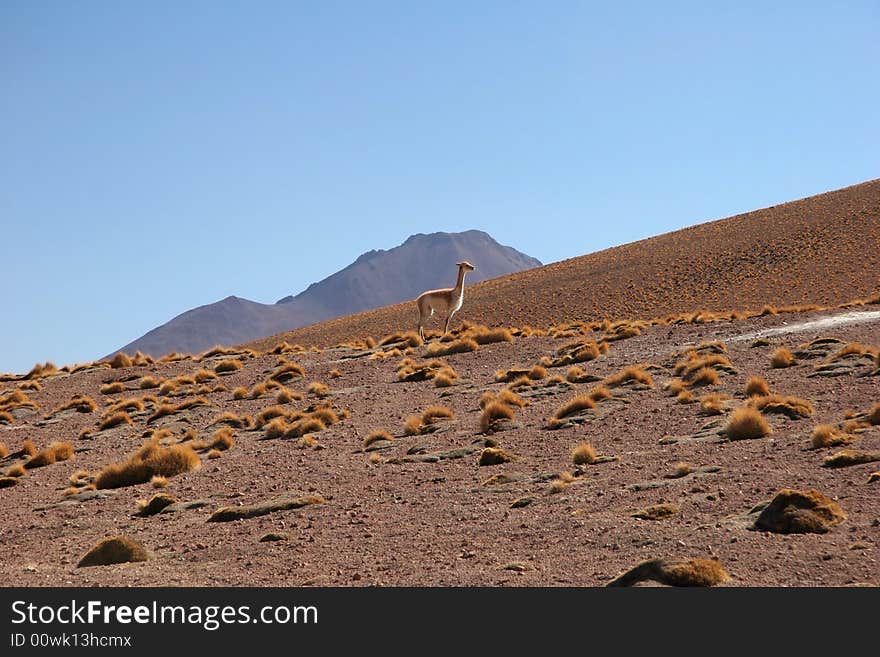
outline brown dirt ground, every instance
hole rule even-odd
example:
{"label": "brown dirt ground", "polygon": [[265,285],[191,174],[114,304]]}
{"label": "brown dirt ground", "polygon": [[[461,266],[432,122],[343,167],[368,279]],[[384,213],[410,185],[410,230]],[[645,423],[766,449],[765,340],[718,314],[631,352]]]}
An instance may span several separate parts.
{"label": "brown dirt ground", "polygon": [[[190,361],[115,369],[100,369],[44,378],[42,391],[27,393],[41,408],[0,427],[0,441],[14,452],[29,438],[40,448],[60,439],[73,442],[77,453],[69,460],[29,471],[16,486],[0,489],[0,577],[5,585],[36,586],[146,585],[327,586],[378,585],[602,586],[644,559],[718,558],[731,577],[728,586],[834,586],[880,582],[880,483],[867,483],[880,462],[835,469],[821,467],[823,457],[837,449],[808,450],[810,432],[817,423],[842,423],[846,410],[865,411],[880,400],[880,380],[866,359],[854,360],[855,370],[833,378],[809,377],[819,360],[806,360],[788,369],[769,369],[770,353],[780,345],[792,348],[821,335],[880,346],[880,321],[772,335],[769,345],[756,347],[734,336],[846,312],[839,310],[758,317],[698,325],[654,326],[638,336],[611,343],[610,354],[580,366],[602,378],[634,363],[654,362],[654,390],[617,389],[626,402],[599,403],[603,418],[555,431],[544,427],[556,407],[596,384],[577,384],[557,394],[531,397],[511,429],[491,435],[515,460],[480,468],[479,397],[487,390],[498,391],[495,369],[531,365],[575,338],[523,337],[444,358],[461,375],[457,386],[436,389],[431,382],[398,383],[395,370],[402,357],[373,360],[348,348],[287,355],[305,369],[306,377],[287,384],[306,398],[288,405],[299,410],[317,400],[305,391],[312,380],[330,385],[330,401],[351,416],[315,435],[321,448],[300,448],[295,440],[264,440],[262,431],[235,430],[236,445],[216,459],[202,458],[201,469],[170,478],[165,491],[184,501],[205,500],[205,507],[138,517],[135,504],[156,492],[148,483],[114,490],[104,497],[59,506],[70,475],[80,469],[95,471],[132,453],[142,442],[148,414],[133,414],[134,425],[79,439],[80,430],[94,427],[109,402],[156,392],[136,390],[136,378],[124,394],[100,395],[100,384],[129,376],[191,374],[207,364]],[[736,374],[723,373],[719,384],[696,392],[723,392],[740,404],[748,376],[765,376],[773,391],[810,400],[817,412],[808,420],[769,416],[774,433],[766,438],[730,442],[698,430],[711,418],[700,416],[697,404],[680,404],[660,389],[685,345],[716,339],[725,341]],[[815,488],[839,503],[848,518],[826,534],[780,535],[749,530],[742,516],[783,488]],[[210,422],[222,411],[253,414],[274,403],[274,394],[255,400],[233,400],[232,389],[262,382],[274,369],[278,356],[241,357],[245,367],[219,379],[229,390],[205,395],[212,406],[195,408],[177,417],[176,434],[188,427],[210,436]],[[140,541],[153,555],[146,562],[76,569],[76,563],[98,540],[119,533]],[[288,492],[323,495],[327,502],[231,522],[206,522],[218,507],[257,504]],[[586,439],[610,461],[584,466],[571,485],[555,495],[548,492],[553,475],[574,470],[569,452]],[[428,435],[403,436],[406,417],[439,402],[456,414]],[[90,395],[101,404],[96,413],[68,413],[53,423],[37,425],[45,415],[77,393]],[[374,464],[360,446],[368,432],[383,427],[397,437]],[[681,511],[662,520],[637,520],[632,513],[661,502],[675,504]],[[475,450],[462,458],[406,463],[408,451],[433,454],[461,447]],[[880,426],[857,433],[851,448],[880,451]],[[698,472],[680,479],[665,478],[681,461],[692,464]],[[511,476],[512,482],[488,486],[486,480],[501,473]],[[268,532],[288,533],[290,540],[258,541]],[[11,455],[0,462],[3,472],[22,460]],[[0,386],[7,393],[19,383],[10,380]],[[525,497],[532,503],[512,507]]]}

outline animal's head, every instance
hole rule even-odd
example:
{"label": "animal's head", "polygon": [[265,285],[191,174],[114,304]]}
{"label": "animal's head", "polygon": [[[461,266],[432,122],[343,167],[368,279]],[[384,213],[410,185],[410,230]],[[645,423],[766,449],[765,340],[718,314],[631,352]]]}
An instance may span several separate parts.
{"label": "animal's head", "polygon": [[475,270],[475,267],[469,263],[465,261],[461,261],[461,262],[456,263],[458,267],[463,269],[466,271],[471,271]]}

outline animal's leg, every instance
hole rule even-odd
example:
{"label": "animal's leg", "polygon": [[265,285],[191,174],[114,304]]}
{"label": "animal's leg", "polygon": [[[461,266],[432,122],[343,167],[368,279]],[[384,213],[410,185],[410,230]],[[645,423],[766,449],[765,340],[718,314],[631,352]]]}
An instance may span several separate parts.
{"label": "animal's leg", "polygon": [[455,311],[450,311],[448,315],[447,316],[445,324],[444,334],[448,333],[449,329],[449,325],[453,315]]}

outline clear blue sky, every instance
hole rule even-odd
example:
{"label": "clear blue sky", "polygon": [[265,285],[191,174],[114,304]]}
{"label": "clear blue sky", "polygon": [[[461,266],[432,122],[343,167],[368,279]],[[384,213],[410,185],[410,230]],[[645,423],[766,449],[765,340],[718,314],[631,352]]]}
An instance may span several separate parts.
{"label": "clear blue sky", "polygon": [[477,229],[548,263],[647,236],[880,177],[880,5],[876,2],[647,3],[537,2],[123,2],[4,0],[0,5],[0,264],[4,290],[0,320],[0,371],[25,371],[37,361],[80,362],[99,357],[192,307],[233,295],[270,303],[338,270],[369,249],[394,247],[412,233]]}

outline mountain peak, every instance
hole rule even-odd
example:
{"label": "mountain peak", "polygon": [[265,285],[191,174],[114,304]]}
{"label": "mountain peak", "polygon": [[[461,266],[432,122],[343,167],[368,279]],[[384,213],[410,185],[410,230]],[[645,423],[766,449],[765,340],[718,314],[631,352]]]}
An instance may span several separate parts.
{"label": "mountain peak", "polygon": [[467,278],[469,284],[540,266],[541,262],[510,247],[499,244],[489,234],[479,230],[469,230],[461,232],[417,233],[409,236],[402,244],[387,250],[377,249],[366,251],[345,268],[320,281],[313,283],[297,295],[288,295],[273,304],[260,304],[231,294],[220,301],[187,311],[121,349],[131,354],[138,350],[151,355],[160,356],[171,351],[199,352],[218,344],[238,344],[332,318],[413,299],[425,289],[453,286],[457,272],[455,263],[465,259],[479,268]]}

